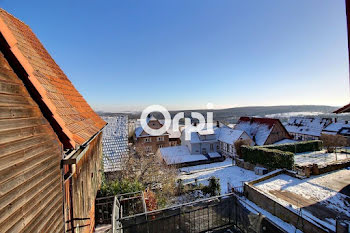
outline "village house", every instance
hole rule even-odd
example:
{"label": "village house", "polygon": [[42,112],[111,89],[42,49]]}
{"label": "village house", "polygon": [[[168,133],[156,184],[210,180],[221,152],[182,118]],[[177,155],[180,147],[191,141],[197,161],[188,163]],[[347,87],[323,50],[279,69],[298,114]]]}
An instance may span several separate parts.
{"label": "village house", "polygon": [[213,126],[213,131],[206,128],[198,132],[190,132],[191,137],[186,139],[186,129],[183,130],[181,134],[181,146],[177,146],[166,148],[160,148],[157,153],[168,165],[173,164],[182,164],[191,165],[220,160],[224,157],[233,157],[237,154],[234,145],[237,140],[247,140],[251,146],[256,144],[253,141],[245,131],[232,129],[227,126],[217,122],[215,126]]}
{"label": "village house", "polygon": [[101,181],[100,167],[102,156],[102,130],[106,123],[94,112],[46,50],[28,26],[0,8],[0,188],[0,228],[2,232],[93,232],[95,224],[95,197]]}
{"label": "village house", "polygon": [[286,129],[278,119],[266,118],[245,117],[241,117],[236,125],[234,129],[239,130],[246,132],[256,145],[260,146],[265,145],[273,144],[282,140],[287,139],[292,139]]}
{"label": "village house", "polygon": [[[185,126],[181,125],[179,125],[179,129],[178,127],[177,130],[173,128],[174,126],[172,123],[167,131],[167,132],[169,135],[169,146],[174,146],[181,145],[181,128]],[[159,120],[159,121],[163,126],[164,124],[164,120]]]}
{"label": "village house", "polygon": [[220,128],[214,126],[212,131],[206,128],[198,132],[190,132],[191,136],[189,140],[186,137],[186,130],[188,129],[184,129],[181,134],[181,144],[189,149],[191,155],[192,154],[202,154],[207,155],[210,153],[218,152],[220,148],[219,146],[218,137]]}
{"label": "village house", "polygon": [[347,120],[339,121],[335,118],[334,122],[328,125],[328,126],[323,129],[322,134],[333,135],[338,135],[342,136],[347,139],[348,145],[350,145],[350,122]]}
{"label": "village house", "polygon": [[226,157],[232,157],[236,156],[235,142],[239,140],[246,140],[252,147],[255,143],[253,141],[245,131],[232,129],[228,127],[224,127],[220,128],[220,131],[218,139],[219,143],[220,154]]}
{"label": "village house", "polygon": [[[137,127],[136,127],[134,136],[135,146],[136,151],[141,154],[147,154],[151,153],[155,154],[159,148],[168,147],[169,145],[169,133],[165,133],[162,135],[154,136],[147,133],[142,127],[143,126],[139,126]],[[146,120],[149,127],[153,129],[158,129],[162,127],[163,125],[160,121],[150,114],[147,118]]]}
{"label": "village house", "polygon": [[319,139],[324,128],[328,126],[328,125],[332,123],[332,119],[331,118],[309,117],[291,117],[285,125],[285,127],[291,136],[296,140],[306,141],[309,140],[317,140]]}

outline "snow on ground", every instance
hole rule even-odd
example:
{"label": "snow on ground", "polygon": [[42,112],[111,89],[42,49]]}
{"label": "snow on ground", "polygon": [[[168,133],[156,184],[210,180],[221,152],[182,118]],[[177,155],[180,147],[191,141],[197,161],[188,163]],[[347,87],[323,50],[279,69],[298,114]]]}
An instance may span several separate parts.
{"label": "snow on ground", "polygon": [[283,139],[279,141],[272,144],[278,145],[282,144],[295,143],[299,141],[288,139]]}
{"label": "snow on ground", "polygon": [[242,182],[251,181],[261,176],[256,175],[253,171],[243,169],[237,166],[232,165],[232,159],[227,159],[222,162],[209,164],[205,165],[201,165],[185,168],[183,168],[179,171],[182,171],[178,178],[183,180],[185,184],[194,183],[196,178],[199,183],[206,184],[208,183],[208,179],[212,176],[220,179],[221,190],[221,194],[228,193],[228,183],[233,187],[242,186]]}
{"label": "snow on ground", "polygon": [[350,158],[350,155],[345,153],[328,153],[324,150],[320,151],[301,153],[295,154],[294,159],[295,164],[301,166],[316,164],[320,165],[323,164],[336,161],[345,159]]}
{"label": "snow on ground", "polygon": [[180,172],[185,173],[198,172],[200,170],[208,169],[217,168],[225,166],[233,166],[232,159],[227,159],[221,162],[212,163],[200,165],[187,167],[180,168]]}
{"label": "snow on ground", "polygon": [[[305,206],[301,203],[297,206],[283,199],[276,196],[276,191],[280,193],[285,193],[289,192],[302,198],[300,200],[307,200],[307,202],[317,203],[322,205],[329,209],[348,216],[350,217],[350,211],[349,213],[350,204],[347,200],[349,197],[328,187],[327,182],[335,182],[336,180],[346,176],[350,176],[350,171],[346,169],[341,170],[301,180],[284,174],[281,174],[269,179],[256,184],[254,186],[265,193],[265,194],[286,207],[296,210]],[[314,221],[319,223],[331,229],[335,229],[335,220],[330,218],[323,219],[319,219],[314,216],[308,211],[303,209],[303,215]],[[295,200],[297,201],[299,204],[299,200]]]}
{"label": "snow on ground", "polygon": [[316,116],[324,113],[320,112],[285,112],[287,113],[283,113],[269,114],[265,115],[265,117],[270,118],[287,118],[297,116]]}

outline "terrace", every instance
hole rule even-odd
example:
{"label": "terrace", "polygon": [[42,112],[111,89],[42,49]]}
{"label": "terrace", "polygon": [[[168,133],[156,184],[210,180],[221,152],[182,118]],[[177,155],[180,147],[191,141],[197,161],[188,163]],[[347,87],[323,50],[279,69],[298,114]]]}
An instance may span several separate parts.
{"label": "terrace", "polygon": [[350,206],[349,201],[350,194],[349,190],[350,176],[350,170],[346,169],[340,170],[304,179],[300,179],[296,178],[294,173],[281,170],[251,182],[245,184],[244,190],[247,198],[255,203],[259,206],[285,221],[294,225],[303,231],[332,232],[336,232],[336,221],[350,220],[350,215],[349,210]]}

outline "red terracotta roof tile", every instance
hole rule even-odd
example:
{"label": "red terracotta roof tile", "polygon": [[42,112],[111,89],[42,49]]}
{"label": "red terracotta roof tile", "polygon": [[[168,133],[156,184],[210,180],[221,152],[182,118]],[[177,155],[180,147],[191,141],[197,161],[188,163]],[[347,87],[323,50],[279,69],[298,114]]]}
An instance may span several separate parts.
{"label": "red terracotta roof tile", "polygon": [[338,113],[343,113],[350,112],[350,104],[349,104],[347,105],[346,105],[334,111],[333,113],[340,114]]}
{"label": "red terracotta roof tile", "polygon": [[92,109],[85,100],[75,88],[68,78],[56,63],[29,27],[21,21],[11,15],[4,10],[0,8],[0,31],[9,45],[12,52],[25,70],[29,76],[28,78],[40,95],[45,104],[53,114],[53,118],[60,126],[64,134],[69,138],[71,147],[75,148],[79,145],[84,144],[106,124]]}
{"label": "red terracotta roof tile", "polygon": [[239,122],[244,121],[244,122],[248,122],[260,124],[264,124],[269,126],[270,129],[273,125],[277,124],[281,124],[282,123],[278,120],[280,119],[267,118],[263,118],[247,117],[240,117]]}

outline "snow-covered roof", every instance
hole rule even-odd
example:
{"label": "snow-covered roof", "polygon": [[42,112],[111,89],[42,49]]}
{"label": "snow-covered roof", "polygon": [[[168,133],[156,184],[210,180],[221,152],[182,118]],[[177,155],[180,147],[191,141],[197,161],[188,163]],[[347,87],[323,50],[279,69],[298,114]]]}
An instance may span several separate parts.
{"label": "snow-covered roof", "polygon": [[173,146],[175,147],[170,147],[160,148],[159,150],[164,160],[168,165],[173,164],[177,164],[189,162],[200,161],[207,160],[207,157],[201,154],[190,154],[190,153],[189,149],[185,146]]}
{"label": "snow-covered roof", "polygon": [[102,119],[108,123],[103,130],[103,136],[108,136],[108,137],[112,136],[121,137],[128,137],[128,116],[126,115],[116,115],[118,116],[108,117],[102,117]]}
{"label": "snow-covered roof", "polygon": [[209,152],[208,155],[210,158],[218,158],[222,156],[217,152]]}
{"label": "snow-covered roof", "polygon": [[104,171],[107,172],[111,172],[121,170],[121,164],[123,159],[128,157],[128,138],[123,137],[109,136],[103,136],[102,145],[103,143],[103,159]]}
{"label": "snow-covered roof", "polygon": [[345,127],[341,128],[341,130],[339,132],[340,136],[341,135],[349,136],[350,134],[350,127]]}
{"label": "snow-covered roof", "polygon": [[[208,134],[207,133],[207,128],[204,128],[202,131],[198,132],[191,132],[191,143],[199,143],[209,141],[217,141],[219,136],[220,128],[213,126],[213,129],[214,133]],[[203,140],[200,139],[199,135],[203,136],[206,135],[215,135],[215,137],[213,139]],[[200,134],[203,131],[206,133]],[[185,133],[186,129],[182,132]]]}
{"label": "snow-covered roof", "polygon": [[[246,120],[245,117],[242,121],[242,117],[239,122],[236,124],[235,129],[244,131],[253,139],[255,139],[255,143],[260,146],[260,145],[264,145],[272,130],[275,123],[268,121],[261,121],[257,120],[260,118],[250,118],[253,120]],[[276,119],[272,119],[270,120],[274,120]]]}
{"label": "snow-covered roof", "polygon": [[220,128],[220,132],[219,135],[218,140],[224,142],[228,144],[232,144],[241,137],[241,135],[245,132],[241,130],[232,129],[225,127],[222,128]]}
{"label": "snow-covered roof", "polygon": [[173,126],[172,124],[167,132],[169,134],[169,138],[180,138],[181,136],[181,132],[179,128],[177,131],[175,131],[173,130]]}
{"label": "snow-covered roof", "polygon": [[204,129],[206,130],[202,130],[197,133],[202,136],[209,135],[213,135],[215,133],[214,130]]}
{"label": "snow-covered roof", "polygon": [[335,135],[336,134],[342,130],[342,128],[349,128],[350,126],[350,122],[346,121],[338,121],[340,122],[335,122],[330,124],[326,127],[323,129],[322,133],[331,134]]}
{"label": "snow-covered roof", "polygon": [[299,141],[288,139],[283,139],[279,141],[272,144],[278,144],[276,145],[282,144],[295,143]]}
{"label": "snow-covered roof", "polygon": [[103,136],[102,141],[104,172],[111,172],[121,170],[121,165],[122,159],[128,156],[128,115],[119,115],[111,117],[102,117],[108,124],[103,130]]}
{"label": "snow-covered roof", "polygon": [[285,127],[289,133],[297,133],[306,135],[319,136],[320,136],[322,131],[326,126],[332,122],[331,118],[310,117],[290,117],[287,124],[285,124]]}
{"label": "snow-covered roof", "polygon": [[136,137],[140,137],[140,136],[143,131],[143,130],[142,126],[138,126],[135,130],[135,135]]}

